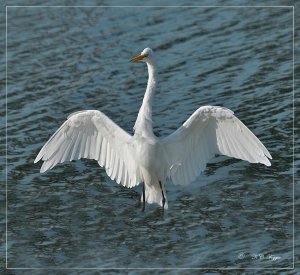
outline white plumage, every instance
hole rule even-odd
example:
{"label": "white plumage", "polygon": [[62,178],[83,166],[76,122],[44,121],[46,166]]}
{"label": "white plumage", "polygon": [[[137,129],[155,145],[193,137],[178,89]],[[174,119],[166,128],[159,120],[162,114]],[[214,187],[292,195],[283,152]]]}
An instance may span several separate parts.
{"label": "white plumage", "polygon": [[100,111],[90,110],[73,113],[54,134],[42,148],[34,162],[41,160],[45,161],[40,169],[42,173],[52,168],[58,163],[84,158],[93,159],[97,161],[101,167],[104,167],[109,177],[122,185],[130,188],[142,183],[144,187],[141,199],[145,203],[157,203],[165,208],[169,208],[164,185],[167,177],[171,178],[174,184],[186,185],[194,180],[205,168],[208,161],[217,154],[221,154],[255,163],[260,163],[270,166],[271,155],[259,140],[239,119],[235,117],[232,111],[223,107],[213,106],[204,106],[195,111],[185,123],[172,134],[159,140],[153,133],[152,122],[152,101],[156,84],[156,71],[154,54],[150,48],[146,48],[138,57],[132,59],[131,62],[143,61],[147,64],[149,76],[146,92],[134,128],[134,136],[130,135]]}

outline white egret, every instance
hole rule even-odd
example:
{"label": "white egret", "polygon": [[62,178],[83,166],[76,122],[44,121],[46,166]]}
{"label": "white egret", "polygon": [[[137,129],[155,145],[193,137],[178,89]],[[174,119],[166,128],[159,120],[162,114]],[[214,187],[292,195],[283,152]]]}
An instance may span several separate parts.
{"label": "white egret", "polygon": [[124,186],[130,188],[143,183],[143,191],[141,197],[144,208],[146,203],[156,203],[167,209],[168,205],[165,187],[166,178],[171,178],[174,184],[186,185],[194,180],[205,169],[207,162],[217,154],[224,155],[244,160],[253,163],[261,163],[269,167],[271,155],[260,141],[234,114],[231,110],[217,106],[204,106],[199,108],[189,117],[187,121],[172,134],[164,138],[159,138],[154,135],[152,125],[152,102],[156,85],[156,78],[157,74],[154,53],[150,48],[145,48],[141,54],[130,61],[134,62],[141,61],[147,64],[149,76],[145,95],[134,126],[134,134],[130,135],[99,110],[86,110],[73,113],[68,118],[41,149],[34,162],[44,161],[40,171],[42,173],[52,168],[58,163],[84,158],[93,159],[97,161],[101,167],[104,167],[109,177]]}

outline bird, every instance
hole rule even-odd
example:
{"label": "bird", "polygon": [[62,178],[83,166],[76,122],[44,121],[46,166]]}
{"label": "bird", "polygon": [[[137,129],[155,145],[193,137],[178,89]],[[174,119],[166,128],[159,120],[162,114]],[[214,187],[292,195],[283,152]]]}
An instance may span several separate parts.
{"label": "bird", "polygon": [[168,202],[165,185],[168,178],[175,184],[185,186],[195,180],[206,167],[207,163],[214,157],[218,155],[224,155],[254,163],[260,163],[270,167],[271,155],[262,143],[234,114],[232,110],[219,106],[201,106],[176,130],[166,137],[158,137],[153,133],[152,112],[153,99],[157,82],[157,71],[155,54],[151,48],[145,48],[140,54],[129,61],[146,63],[148,71],[148,79],[146,91],[133,128],[133,134],[129,133],[120,127],[101,111],[97,110],[86,110],[72,113],[67,119],[45,144],[35,158],[34,163],[42,160],[41,173],[53,168],[56,164],[83,158],[96,160],[100,166],[105,168],[107,175],[118,183],[128,188],[132,188],[141,184],[142,188],[141,201],[144,210],[146,204],[158,204],[163,210],[168,208]]}

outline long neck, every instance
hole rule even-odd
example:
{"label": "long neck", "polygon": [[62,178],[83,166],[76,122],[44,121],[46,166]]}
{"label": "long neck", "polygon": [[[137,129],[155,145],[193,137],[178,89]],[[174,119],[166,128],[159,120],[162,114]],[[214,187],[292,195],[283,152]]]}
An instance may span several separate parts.
{"label": "long neck", "polygon": [[139,111],[137,119],[134,126],[135,134],[148,135],[153,135],[152,118],[152,102],[156,85],[156,71],[154,62],[147,62],[148,72],[149,78],[148,76],[148,81],[146,91],[143,100],[143,102]]}

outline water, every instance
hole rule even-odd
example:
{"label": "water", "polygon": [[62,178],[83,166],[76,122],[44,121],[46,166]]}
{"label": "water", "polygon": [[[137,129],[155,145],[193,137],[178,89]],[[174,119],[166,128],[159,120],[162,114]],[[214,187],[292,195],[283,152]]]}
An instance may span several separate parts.
{"label": "water", "polygon": [[[292,8],[9,8],[8,13],[8,174],[8,267],[65,268],[249,268],[292,267],[292,227]],[[33,164],[34,159],[42,146],[71,112],[87,109],[100,109],[127,131],[131,132],[141,103],[147,79],[145,64],[130,64],[129,60],[147,46],[153,48],[157,56],[159,72],[159,83],[153,108],[155,134],[165,136],[177,128],[201,105],[220,105],[231,109],[261,140],[273,156],[271,168],[225,157],[218,157],[212,160],[203,174],[192,184],[187,187],[173,186],[169,181],[166,186],[170,209],[164,213],[158,206],[147,205],[145,213],[141,211],[140,197],[141,187],[127,189],[111,181],[95,162],[86,160],[63,164],[44,174],[38,173],[41,163]],[[271,261],[270,255],[280,258]],[[1,105],[6,102],[2,96]]]}

